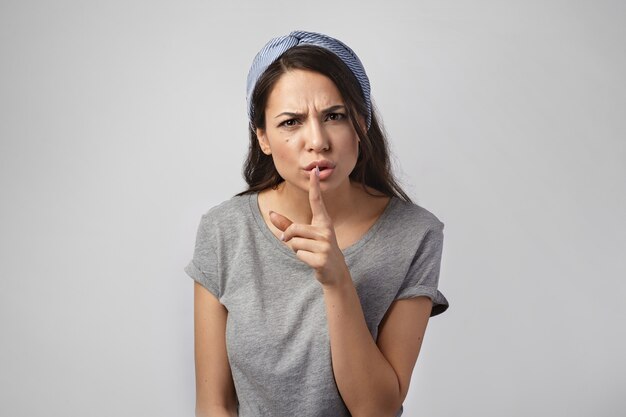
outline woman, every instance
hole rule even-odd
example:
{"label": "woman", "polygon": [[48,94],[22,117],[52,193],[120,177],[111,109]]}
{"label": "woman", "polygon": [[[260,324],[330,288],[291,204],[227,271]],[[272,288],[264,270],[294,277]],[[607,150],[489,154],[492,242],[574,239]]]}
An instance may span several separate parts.
{"label": "woman", "polygon": [[193,258],[185,269],[195,282],[196,416],[400,416],[429,317],[446,311],[449,303],[437,289],[442,249],[444,225],[435,215],[412,202],[395,181],[391,172],[386,141],[371,105],[369,82],[358,56],[342,42],[322,34],[299,31],[271,40],[255,57],[248,78],[247,96],[250,125],[250,145],[244,171],[248,189],[211,209],[201,217]]}

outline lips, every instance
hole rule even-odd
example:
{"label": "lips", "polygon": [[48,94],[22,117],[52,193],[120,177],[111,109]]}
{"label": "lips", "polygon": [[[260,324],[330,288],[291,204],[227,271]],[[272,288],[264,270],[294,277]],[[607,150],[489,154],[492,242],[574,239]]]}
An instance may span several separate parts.
{"label": "lips", "polygon": [[309,171],[315,168],[315,166],[318,166],[320,170],[321,171],[328,168],[333,168],[336,166],[331,161],[325,160],[317,160],[310,163],[305,167],[304,166],[304,170]]}

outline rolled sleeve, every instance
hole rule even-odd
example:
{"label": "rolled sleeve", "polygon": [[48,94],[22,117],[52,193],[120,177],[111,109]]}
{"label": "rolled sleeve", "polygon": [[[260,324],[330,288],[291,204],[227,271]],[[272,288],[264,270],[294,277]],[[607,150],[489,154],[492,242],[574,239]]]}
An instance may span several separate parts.
{"label": "rolled sleeve", "polygon": [[438,289],[440,271],[442,256],[444,223],[439,222],[427,230],[423,237],[416,253],[413,259],[402,285],[395,297],[396,300],[416,297],[421,296],[427,296],[432,300],[433,304],[431,312],[431,317],[442,313],[448,309],[449,303],[445,297]]}
{"label": "rolled sleeve", "polygon": [[216,253],[216,235],[213,223],[211,222],[210,212],[203,215],[197,230],[195,248],[192,258],[184,269],[187,275],[211,292],[218,300],[221,296],[218,273],[218,259]]}

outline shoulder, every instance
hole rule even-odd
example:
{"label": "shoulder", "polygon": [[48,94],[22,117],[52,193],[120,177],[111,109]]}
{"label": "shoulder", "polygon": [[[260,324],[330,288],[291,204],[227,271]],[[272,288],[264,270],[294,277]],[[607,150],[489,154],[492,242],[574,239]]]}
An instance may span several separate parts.
{"label": "shoulder", "polygon": [[243,195],[237,195],[230,198],[220,203],[213,206],[206,211],[202,216],[205,217],[210,217],[216,219],[224,219],[236,214],[240,212],[244,209],[248,208],[250,198],[250,194],[245,194]]}
{"label": "shoulder", "polygon": [[209,208],[202,216],[204,218],[219,222],[232,220],[238,217],[240,217],[248,210],[249,212],[250,196],[249,194],[238,196],[234,196],[229,199],[224,201]]}
{"label": "shoulder", "polygon": [[400,225],[403,229],[407,230],[411,233],[418,233],[422,234],[430,230],[443,230],[444,226],[444,222],[430,210],[419,204],[405,201],[397,197],[393,197],[391,202],[394,206],[389,215],[392,224]]}
{"label": "shoulder", "polygon": [[[380,239],[381,245],[399,253],[414,254],[421,247],[429,242],[442,242],[444,224],[437,215],[430,210],[418,204],[405,201],[395,196],[390,201],[391,205],[387,209],[380,227],[377,231],[377,238]],[[393,242],[391,245],[387,242]]]}

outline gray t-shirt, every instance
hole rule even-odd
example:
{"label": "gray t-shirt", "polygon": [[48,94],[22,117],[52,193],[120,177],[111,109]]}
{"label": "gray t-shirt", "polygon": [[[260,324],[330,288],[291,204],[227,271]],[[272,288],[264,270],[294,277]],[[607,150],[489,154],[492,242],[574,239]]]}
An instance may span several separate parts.
{"label": "gray t-shirt", "polygon": [[[351,416],[341,397],[333,375],[325,305],[321,285],[316,279],[312,268],[300,260],[290,248],[274,236],[262,217],[258,204],[258,192],[234,197],[212,208],[202,216],[198,229],[193,258],[184,269],[187,274],[214,294],[228,311],[226,330],[227,353],[238,398],[240,417],[270,416],[275,417],[339,417]],[[444,225],[435,215],[420,206],[392,197],[379,219],[357,242],[342,251],[360,299],[366,321],[373,338],[377,340],[379,324],[393,301],[423,295],[433,299],[432,317],[448,309],[448,301],[438,289]],[[402,407],[396,416],[402,415]]]}

